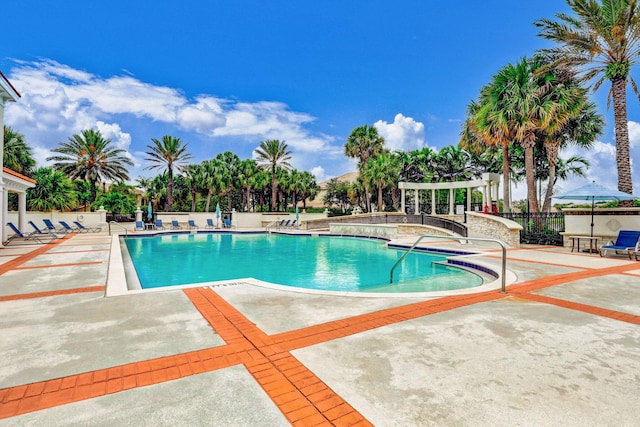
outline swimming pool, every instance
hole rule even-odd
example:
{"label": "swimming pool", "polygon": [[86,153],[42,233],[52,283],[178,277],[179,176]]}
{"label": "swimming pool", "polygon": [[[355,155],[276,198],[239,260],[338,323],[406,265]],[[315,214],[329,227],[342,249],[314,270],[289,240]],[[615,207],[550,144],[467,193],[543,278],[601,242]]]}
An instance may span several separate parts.
{"label": "swimming pool", "polygon": [[125,243],[142,288],[153,288],[216,281],[252,278],[271,283],[300,288],[347,292],[424,292],[463,289],[483,285],[483,278],[471,272],[439,263],[447,260],[445,255],[429,253],[410,253],[394,272],[394,285],[389,285],[389,272],[394,263],[404,254],[403,250],[387,249],[384,243],[378,240],[327,236],[290,236],[274,234],[199,233],[195,234],[168,234],[151,237],[125,238]]}

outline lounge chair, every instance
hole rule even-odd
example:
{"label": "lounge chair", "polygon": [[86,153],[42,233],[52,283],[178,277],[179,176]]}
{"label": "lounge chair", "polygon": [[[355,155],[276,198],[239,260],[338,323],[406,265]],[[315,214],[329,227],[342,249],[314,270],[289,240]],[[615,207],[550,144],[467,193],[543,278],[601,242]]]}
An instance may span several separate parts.
{"label": "lounge chair", "polygon": [[188,224],[187,228],[190,229],[198,229],[199,227],[195,224],[194,220],[188,220]]}
{"label": "lounge chair", "polygon": [[72,228],[69,224],[64,221],[59,221],[60,225],[69,233],[75,233],[84,232],[77,228]]}
{"label": "lounge chair", "polygon": [[100,232],[103,230],[99,227],[86,227],[79,222],[77,221],[73,221],[74,225],[82,232]]}
{"label": "lounge chair", "polygon": [[284,226],[286,220],[284,219],[283,219],[279,222],[281,223],[276,224],[276,229],[279,229]]}
{"label": "lounge chair", "polygon": [[136,221],[134,231],[144,231],[145,229],[144,223],[141,221]]}
{"label": "lounge chair", "polygon": [[216,228],[214,222],[212,221],[214,220],[209,218],[205,220],[207,224],[205,227],[207,229],[212,229]]}
{"label": "lounge chair", "polygon": [[158,230],[164,230],[165,228],[162,221],[163,220],[157,219],[155,221],[155,228]]}
{"label": "lounge chair", "polygon": [[46,237],[50,240],[46,241],[43,241],[38,233],[32,232],[34,233],[25,234],[20,231],[13,223],[9,222],[7,224],[11,229],[14,233],[14,235],[9,237],[2,245],[8,245],[16,241],[26,241],[28,244],[31,241],[41,244],[49,243],[54,240],[58,237],[54,234],[47,234]]}
{"label": "lounge chair", "polygon": [[287,227],[290,228],[296,228],[298,227],[297,222],[298,221],[294,219],[292,223]]}
{"label": "lounge chair", "polygon": [[290,223],[291,223],[291,222],[290,218],[289,220],[285,220],[287,221],[282,225],[280,226],[283,228],[288,228]]}
{"label": "lounge chair", "polygon": [[171,229],[174,230],[179,230],[183,228],[179,223],[177,220],[172,220],[171,223]]}
{"label": "lounge chair", "polygon": [[638,252],[640,245],[640,231],[626,230],[620,230],[615,242],[609,240],[608,244],[600,247],[599,252],[601,257],[605,257],[608,251],[613,251],[619,255],[619,251],[626,252],[629,258],[632,259],[632,252]]}
{"label": "lounge chair", "polygon": [[233,228],[232,224],[230,220],[230,219],[225,218],[223,221],[223,227],[226,228]]}
{"label": "lounge chair", "polygon": [[34,230],[35,231],[29,234],[33,234],[44,235],[50,234],[50,230],[48,228],[44,230],[43,230],[36,226],[36,224],[32,221],[28,221],[28,223]]}
{"label": "lounge chair", "polygon": [[69,232],[64,228],[56,228],[52,222],[48,219],[43,219],[43,221],[46,227],[49,231],[51,233],[59,233],[66,234]]}

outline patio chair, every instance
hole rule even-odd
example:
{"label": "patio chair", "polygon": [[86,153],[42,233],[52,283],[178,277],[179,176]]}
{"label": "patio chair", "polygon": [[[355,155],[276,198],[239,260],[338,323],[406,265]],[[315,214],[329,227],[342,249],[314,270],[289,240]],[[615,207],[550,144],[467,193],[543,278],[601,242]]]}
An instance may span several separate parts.
{"label": "patio chair", "polygon": [[296,228],[298,227],[297,222],[297,221],[295,218],[292,223],[287,227],[290,228]]}
{"label": "patio chair", "polygon": [[620,230],[615,242],[609,241],[607,245],[601,246],[599,252],[601,257],[605,257],[608,251],[613,251],[618,255],[620,251],[627,253],[629,259],[632,259],[632,252],[638,252],[640,245],[640,231],[626,230]]}
{"label": "patio chair", "polygon": [[13,223],[9,222],[7,224],[11,229],[14,233],[14,235],[9,237],[2,245],[7,245],[11,244],[15,241],[26,241],[28,244],[31,241],[41,244],[49,243],[54,240],[58,237],[54,234],[49,234],[46,236],[50,239],[47,241],[43,241],[38,234],[34,232],[27,234],[22,233]]}
{"label": "patio chair", "polygon": [[183,228],[179,223],[177,220],[172,220],[171,223],[171,229],[174,230],[179,230]]}
{"label": "patio chair", "polygon": [[231,219],[225,218],[223,221],[223,227],[226,228],[233,228],[233,226],[230,220]]}
{"label": "patio chair", "polygon": [[291,222],[290,218],[289,220],[285,220],[287,221],[282,225],[280,226],[283,228],[288,228],[290,223],[291,223]]}
{"label": "patio chair", "polygon": [[28,221],[28,223],[34,230],[35,231],[29,234],[33,234],[44,235],[50,234],[50,230],[48,228],[45,230],[43,230],[36,226],[36,224],[32,221]]}
{"label": "patio chair", "polygon": [[73,221],[74,225],[82,232],[100,232],[103,230],[99,227],[86,227],[79,222],[77,221]]}
{"label": "patio chair", "polygon": [[214,220],[209,218],[207,219],[206,220],[207,225],[206,223],[205,229],[212,229],[216,228],[214,222],[212,221]]}
{"label": "patio chair", "polygon": [[141,221],[136,221],[134,231],[144,231],[145,229],[144,223]]}
{"label": "patio chair", "polygon": [[276,224],[276,229],[279,229],[284,226],[286,220],[284,219],[283,219],[279,222],[281,223]]}
{"label": "patio chair", "polygon": [[51,233],[57,233],[66,234],[69,232],[64,228],[56,228],[52,222],[48,219],[43,219],[43,221],[46,227],[49,231]]}
{"label": "patio chair", "polygon": [[60,225],[69,233],[77,233],[82,232],[81,230],[76,228],[72,228],[69,224],[64,221],[59,221]]}
{"label": "patio chair", "polygon": [[157,219],[155,221],[155,228],[158,230],[164,230],[165,228],[162,221],[163,220]]}
{"label": "patio chair", "polygon": [[190,229],[198,229],[199,227],[195,224],[194,220],[188,220],[188,224],[187,228]]}

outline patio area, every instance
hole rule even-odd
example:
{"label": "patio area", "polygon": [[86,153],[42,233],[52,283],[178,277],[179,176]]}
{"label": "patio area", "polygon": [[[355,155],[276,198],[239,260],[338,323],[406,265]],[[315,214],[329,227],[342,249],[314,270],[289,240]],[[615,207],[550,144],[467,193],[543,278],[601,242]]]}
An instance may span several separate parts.
{"label": "patio area", "polygon": [[[332,425],[420,426],[559,425],[638,425],[636,409],[640,404],[640,264],[624,256],[603,258],[558,247],[527,247],[508,250],[508,269],[518,276],[506,295],[496,291],[431,299],[342,297],[276,290],[243,283],[104,298],[111,239],[106,233],[69,235],[49,245],[15,246],[0,249],[0,426],[112,425],[223,425],[227,426]],[[484,249],[480,260],[500,265],[500,251]]]}

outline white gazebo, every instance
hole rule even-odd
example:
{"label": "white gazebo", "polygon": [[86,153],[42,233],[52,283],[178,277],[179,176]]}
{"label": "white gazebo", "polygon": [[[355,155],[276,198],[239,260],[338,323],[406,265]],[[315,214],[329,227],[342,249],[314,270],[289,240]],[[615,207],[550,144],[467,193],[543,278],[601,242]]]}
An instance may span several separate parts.
{"label": "white gazebo", "polygon": [[[4,149],[4,136],[0,144],[0,228],[1,232],[0,247],[7,238],[7,231],[6,224],[8,216],[8,192],[14,192],[18,193],[19,207],[19,222],[18,227],[23,229],[26,216],[26,189],[35,186],[35,181],[7,169],[3,167]],[[4,130],[4,110],[6,102],[15,102],[20,98],[20,94],[16,90],[2,72],[0,72],[0,129]]]}
{"label": "white gazebo", "polygon": [[449,211],[448,215],[452,215],[456,214],[454,210],[454,194],[456,189],[467,189],[467,203],[466,210],[471,211],[471,191],[476,188],[480,188],[483,196],[483,206],[492,206],[493,202],[498,200],[498,194],[500,178],[498,174],[492,173],[484,173],[481,180],[432,183],[421,183],[399,182],[398,185],[401,191],[401,212],[406,212],[406,190],[414,191],[414,201],[415,199],[414,214],[419,215],[419,191],[431,191],[431,209],[432,215],[435,215],[436,209],[436,192],[445,191],[449,191]]}

